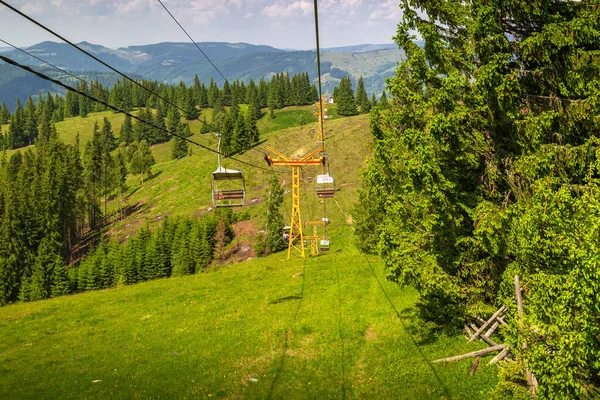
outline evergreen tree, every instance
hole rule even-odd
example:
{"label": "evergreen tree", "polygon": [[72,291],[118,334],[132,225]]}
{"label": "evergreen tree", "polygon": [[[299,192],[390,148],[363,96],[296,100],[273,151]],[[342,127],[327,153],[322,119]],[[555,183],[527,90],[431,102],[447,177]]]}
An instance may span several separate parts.
{"label": "evergreen tree", "polygon": [[151,173],[151,167],[155,164],[155,160],[146,141],[142,140],[141,142],[134,142],[132,145],[133,149],[131,158],[130,163],[130,169],[131,173],[140,175],[141,181],[143,184],[144,176],[149,176]]}
{"label": "evergreen tree", "polygon": [[29,96],[24,109],[23,114],[24,120],[23,133],[26,145],[31,145],[37,137],[37,112],[36,107],[31,96]]}
{"label": "evergreen tree", "polygon": [[361,76],[358,81],[357,85],[356,98],[356,102],[360,108],[361,113],[366,113],[370,111],[371,106],[364,84],[363,77]]}
{"label": "evergreen tree", "polygon": [[258,236],[257,241],[254,246],[258,255],[266,255],[280,251],[286,247],[286,243],[283,239],[284,218],[280,211],[283,200],[284,191],[277,176],[274,174],[270,180],[268,200],[267,201],[267,208],[266,235]]}
{"label": "evergreen tree", "polygon": [[335,97],[335,101],[337,105],[337,114],[344,116],[350,116],[358,114],[355,99],[351,84],[350,78],[347,76],[342,78],[336,92]]}
{"label": "evergreen tree", "polygon": [[[358,239],[380,254],[393,281],[418,288],[420,295],[417,310],[430,326],[440,328],[459,327],[474,315],[492,314],[501,303],[508,307],[506,318],[514,323],[505,330],[503,339],[515,357],[503,366],[495,398],[532,398],[526,376],[536,377],[538,398],[595,398],[600,387],[600,326],[597,295],[600,291],[597,257],[600,246],[599,233],[598,138],[600,120],[589,116],[598,112],[600,64],[598,57],[599,13],[583,2],[549,3],[534,0],[518,6],[501,1],[445,2],[426,0],[416,5],[403,2],[403,21],[399,24],[395,40],[407,55],[387,85],[391,102],[383,95],[380,106],[386,110],[370,114],[375,152],[365,171],[356,221]],[[514,301],[516,275],[520,279],[525,310],[519,313]],[[413,41],[418,33],[425,42],[421,47]]]}
{"label": "evergreen tree", "polygon": [[177,131],[177,136],[174,136],[172,140],[172,159],[179,159],[185,157],[188,153],[188,145],[187,141],[182,138],[186,135],[185,129],[186,125],[180,124]]}
{"label": "evergreen tree", "polygon": [[123,123],[121,127],[119,135],[121,143],[125,143],[123,144],[128,145],[133,141],[133,129],[132,120],[130,116],[126,115]]}
{"label": "evergreen tree", "polygon": [[92,140],[87,143],[84,154],[84,184],[86,196],[88,222],[90,229],[96,229],[101,218],[100,203],[100,198],[102,191],[103,165],[103,146],[101,134],[97,123],[95,123],[93,130],[93,135]]}
{"label": "evergreen tree", "polygon": [[10,113],[7,106],[3,100],[0,106],[0,124],[6,124],[9,122],[10,118]]}

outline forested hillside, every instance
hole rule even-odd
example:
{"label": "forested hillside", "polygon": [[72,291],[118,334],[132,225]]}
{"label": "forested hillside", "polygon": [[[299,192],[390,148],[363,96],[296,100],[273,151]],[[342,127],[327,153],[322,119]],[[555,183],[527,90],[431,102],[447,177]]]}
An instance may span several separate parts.
{"label": "forested hillside", "polygon": [[[376,151],[364,173],[361,200],[355,211],[357,243],[365,252],[380,254],[393,281],[419,288],[421,317],[437,328],[460,327],[468,317],[506,305],[510,313],[510,327],[503,332],[516,359],[502,366],[498,398],[529,397],[528,388],[543,398],[597,398],[600,387],[600,272],[598,267],[600,200],[598,160],[600,123],[600,10],[597,2],[500,2],[444,3],[425,1],[418,12],[405,3],[396,41],[406,52],[407,60],[400,65],[389,86],[393,98],[390,110],[371,113],[371,127]],[[515,298],[515,274],[525,288],[524,313],[520,319]],[[412,41],[416,29],[426,42],[422,49]],[[421,11],[432,18],[421,19]]]}

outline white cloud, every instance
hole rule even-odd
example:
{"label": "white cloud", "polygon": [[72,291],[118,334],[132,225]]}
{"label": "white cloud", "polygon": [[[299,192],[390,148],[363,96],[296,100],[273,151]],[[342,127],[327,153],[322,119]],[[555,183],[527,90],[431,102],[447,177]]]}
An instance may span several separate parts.
{"label": "white cloud", "polygon": [[398,0],[386,0],[384,2],[371,12],[368,18],[369,22],[375,22],[381,20],[399,20],[402,15]]}
{"label": "white cloud", "polygon": [[263,11],[264,14],[271,18],[286,17],[302,17],[308,15],[313,9],[313,4],[307,1],[301,0],[303,1],[296,1],[290,4],[285,5],[283,4],[274,4],[270,6],[265,7]]}

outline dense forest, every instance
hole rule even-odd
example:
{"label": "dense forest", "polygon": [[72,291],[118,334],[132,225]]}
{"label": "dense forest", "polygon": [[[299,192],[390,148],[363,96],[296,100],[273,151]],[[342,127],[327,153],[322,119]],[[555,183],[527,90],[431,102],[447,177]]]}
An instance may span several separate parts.
{"label": "dense forest", "polygon": [[[529,397],[524,380],[526,363],[539,382],[538,394],[545,398],[596,398],[600,385],[600,274],[597,257],[600,247],[599,133],[600,129],[600,16],[597,2],[476,2],[468,3],[426,1],[418,3],[428,18],[403,2],[404,16],[395,39],[408,56],[389,83],[392,101],[388,111],[374,110],[370,116],[375,152],[365,171],[359,206],[355,209],[357,242],[363,251],[382,255],[393,281],[414,286],[420,291],[420,315],[432,328],[443,329],[461,325],[465,318],[506,305],[513,318],[505,336],[517,361],[503,364],[498,397]],[[518,273],[525,288],[525,316],[518,323],[513,280]],[[413,43],[415,30],[425,39],[423,48]]]}

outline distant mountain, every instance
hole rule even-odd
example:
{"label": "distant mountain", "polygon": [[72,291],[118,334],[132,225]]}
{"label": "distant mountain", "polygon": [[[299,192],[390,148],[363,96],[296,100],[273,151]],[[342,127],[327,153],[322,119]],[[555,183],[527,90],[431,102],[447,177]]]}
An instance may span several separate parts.
{"label": "distant mountain", "polygon": [[7,52],[13,50],[9,47],[0,47],[0,53]]}
{"label": "distant mountain", "polygon": [[398,49],[398,45],[391,43],[389,44],[364,44],[351,46],[337,47],[322,49],[322,52],[347,52],[360,53],[377,51],[382,50],[387,50]]}
{"label": "distant mountain", "polygon": [[[193,43],[177,43],[169,42],[113,49],[83,41],[79,46],[124,73],[176,85],[182,80],[189,85],[197,74],[201,81],[207,82],[212,78],[221,85],[223,80]],[[294,51],[278,49],[273,47],[243,43],[203,42],[197,44],[215,64],[228,80],[238,79],[243,80],[267,78],[278,72],[298,73],[307,71],[313,80],[317,78],[316,53],[312,51]],[[343,76],[350,75],[355,83],[362,74],[369,93],[381,94],[386,78],[392,75],[396,65],[403,58],[403,53],[393,44],[364,44],[360,45],[326,49],[322,55],[322,73],[324,77],[324,91],[330,93]],[[63,69],[88,76],[103,74],[110,77],[107,81],[114,81],[116,76],[106,75],[110,70],[67,44],[51,42],[43,42],[27,48],[29,52]],[[28,79],[21,74],[17,79],[26,79],[26,84],[20,80],[9,82],[18,75],[0,73],[0,99],[6,99],[8,104],[14,104],[15,96],[22,98],[36,94],[41,90],[62,91],[38,79]],[[42,62],[15,50],[3,54],[21,63],[41,67]]]}

